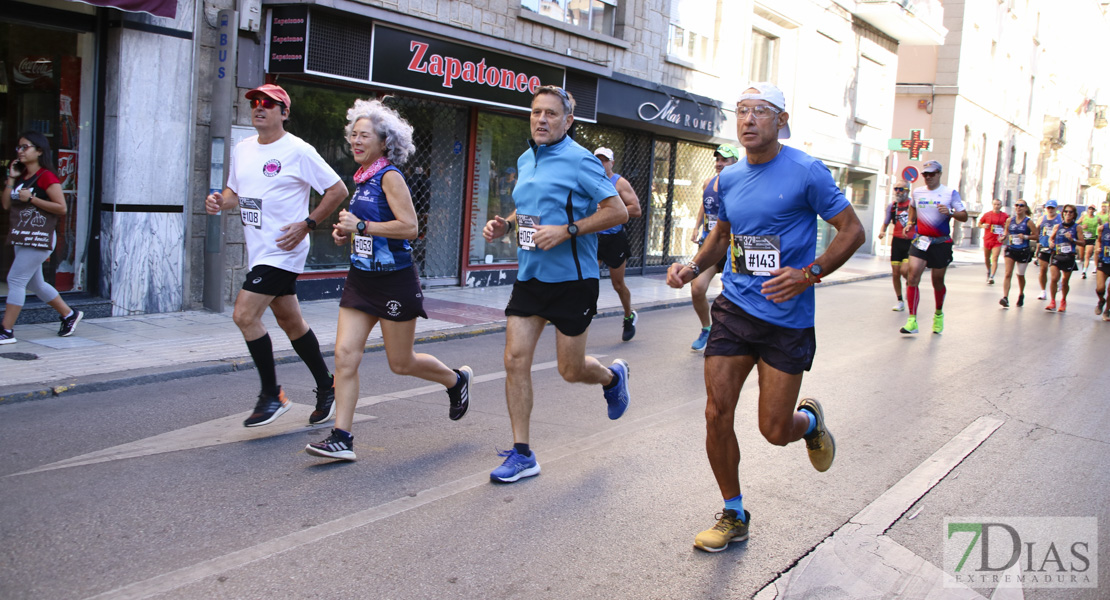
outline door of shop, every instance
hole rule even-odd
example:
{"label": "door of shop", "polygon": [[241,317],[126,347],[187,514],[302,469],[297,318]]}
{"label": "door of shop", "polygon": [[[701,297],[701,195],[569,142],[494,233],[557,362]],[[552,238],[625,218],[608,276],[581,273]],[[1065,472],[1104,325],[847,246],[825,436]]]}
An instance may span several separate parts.
{"label": "door of shop", "polygon": [[644,211],[648,216],[646,236],[644,264],[648,271],[662,271],[674,262],[685,262],[697,253],[697,217],[705,181],[714,174],[713,146],[697,144],[673,139],[657,138],[654,143],[653,173],[650,207]]}

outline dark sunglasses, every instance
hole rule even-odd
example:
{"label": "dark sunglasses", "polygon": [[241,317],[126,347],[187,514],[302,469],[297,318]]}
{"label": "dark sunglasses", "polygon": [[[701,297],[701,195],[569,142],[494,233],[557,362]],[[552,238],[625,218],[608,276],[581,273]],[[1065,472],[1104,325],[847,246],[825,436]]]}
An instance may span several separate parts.
{"label": "dark sunglasses", "polygon": [[1023,208],[1027,208],[1027,205],[1023,203],[1017,203],[1013,206]]}
{"label": "dark sunglasses", "polygon": [[935,176],[939,174],[939,172],[924,172],[921,174],[925,177]]}
{"label": "dark sunglasses", "polygon": [[261,106],[265,109],[271,109],[278,105],[284,108],[284,104],[267,97],[261,98],[258,97],[250,99],[250,107],[253,109],[257,108]]}
{"label": "dark sunglasses", "polygon": [[895,187],[897,188],[893,188],[895,192],[904,192],[908,191],[908,189],[903,187]]}

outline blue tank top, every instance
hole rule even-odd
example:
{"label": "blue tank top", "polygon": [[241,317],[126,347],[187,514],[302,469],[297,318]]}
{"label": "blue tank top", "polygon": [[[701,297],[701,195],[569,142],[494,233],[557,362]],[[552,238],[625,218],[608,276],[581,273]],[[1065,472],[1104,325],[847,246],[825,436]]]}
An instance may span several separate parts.
{"label": "blue tank top", "polygon": [[711,179],[704,190],[703,197],[703,208],[704,216],[699,244],[703,242],[709,232],[716,224],[720,203],[718,186],[719,174]]}
{"label": "blue tank top", "polygon": [[[408,240],[396,239],[368,235],[364,236],[354,235],[350,261],[352,266],[364,271],[379,272],[387,272],[412,267],[411,248]],[[401,172],[394,166],[390,165],[382,169],[367,181],[358,185],[355,193],[350,202],[350,212],[361,220],[379,223],[393,221],[395,217],[390,208],[381,185],[384,174],[390,171]]]}
{"label": "blue tank top", "polygon": [[1029,224],[1030,219],[1027,215],[1024,220],[1019,223],[1011,219],[1008,229],[1009,239],[1009,247],[1016,249],[1024,249],[1028,248],[1030,244],[1029,240],[1025,238],[1021,238],[1015,243],[1014,235],[1028,235],[1031,231]]}
{"label": "blue tank top", "polygon": [[[623,227],[623,223],[602,231],[599,231],[598,234],[601,235],[615,234],[621,231]],[[615,174],[609,178],[614,187],[616,186],[617,182],[621,176],[620,174]]]}
{"label": "blue tank top", "polygon": [[[1065,225],[1061,223],[1057,231],[1055,239],[1055,253],[1058,255],[1072,255],[1076,254],[1076,240],[1078,240],[1078,223],[1073,223],[1070,225]],[[1070,232],[1072,236],[1070,240],[1064,236],[1065,232]]]}
{"label": "blue tank top", "polygon": [[1049,245],[1049,235],[1054,225],[1062,224],[1062,219],[1059,214],[1050,220],[1048,217],[1043,217],[1040,225],[1039,226],[1040,233],[1039,238],[1039,244],[1046,249]]}
{"label": "blue tank top", "polygon": [[1101,249],[1101,255],[1099,258],[1103,264],[1110,264],[1110,223],[1104,223],[1099,226]]}

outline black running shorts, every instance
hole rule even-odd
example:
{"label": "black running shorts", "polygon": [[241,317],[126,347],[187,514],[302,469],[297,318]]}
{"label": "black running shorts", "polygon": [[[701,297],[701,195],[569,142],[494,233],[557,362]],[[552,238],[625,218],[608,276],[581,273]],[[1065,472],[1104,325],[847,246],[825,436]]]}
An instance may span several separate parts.
{"label": "black running shorts", "polygon": [[1050,264],[1056,267],[1061,271],[1070,272],[1078,270],[1075,254],[1054,254],[1051,259]]}
{"label": "black running shorts", "polygon": [[340,307],[351,308],[385,320],[404,322],[412,320],[418,317],[428,318],[423,308],[423,297],[418,274],[415,266],[394,271],[371,272],[353,267],[349,270],[340,302]]}
{"label": "black running shorts", "polygon": [[794,329],[777,326],[752,316],[720,294],[711,307],[712,325],[704,356],[752,356],[772,367],[788,374],[798,374],[810,370],[815,353],[816,344],[814,328]]}
{"label": "black running shorts", "polygon": [[910,239],[906,238],[893,237],[891,245],[891,262],[893,266],[908,261],[911,244]]}
{"label": "black running shorts", "polygon": [[611,269],[618,268],[625,264],[626,261],[631,254],[631,249],[626,231],[623,227],[617,233],[609,234],[598,234],[598,259]]}
{"label": "black running shorts", "polygon": [[1042,247],[1039,251],[1037,256],[1038,260],[1042,262],[1047,266],[1050,262],[1052,254],[1051,249],[1046,247]]}
{"label": "black running shorts", "polygon": [[547,283],[534,279],[516,281],[505,311],[505,316],[539,316],[550,322],[563,334],[572,337],[580,335],[586,331],[597,312],[597,302],[599,290],[599,279],[588,279],[554,283]]}
{"label": "black running shorts", "polygon": [[926,261],[926,267],[933,269],[940,269],[947,268],[953,259],[953,246],[952,242],[935,243],[930,244],[927,250],[923,251],[911,244],[909,251],[909,256],[920,258]]}
{"label": "black running shorts", "polygon": [[1102,273],[1110,276],[1110,263],[1104,262],[1097,262],[1097,270]]}
{"label": "black running shorts", "polygon": [[1018,263],[1028,263],[1032,261],[1032,249],[1028,247],[1022,248],[1017,248],[1007,247],[1005,250],[1005,257],[1013,260]]}
{"label": "black running shorts", "polygon": [[246,275],[242,289],[250,292],[277,297],[296,294],[296,280],[299,274],[268,265],[260,264],[251,269]]}

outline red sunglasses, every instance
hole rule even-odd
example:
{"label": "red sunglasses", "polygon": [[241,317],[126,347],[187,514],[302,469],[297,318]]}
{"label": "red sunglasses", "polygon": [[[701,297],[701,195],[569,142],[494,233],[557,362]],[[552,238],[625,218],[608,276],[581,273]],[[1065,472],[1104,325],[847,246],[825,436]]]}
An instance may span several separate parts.
{"label": "red sunglasses", "polygon": [[284,104],[267,97],[259,98],[258,97],[250,99],[250,107],[253,109],[261,106],[265,109],[271,109],[276,106],[280,106],[284,108]]}

